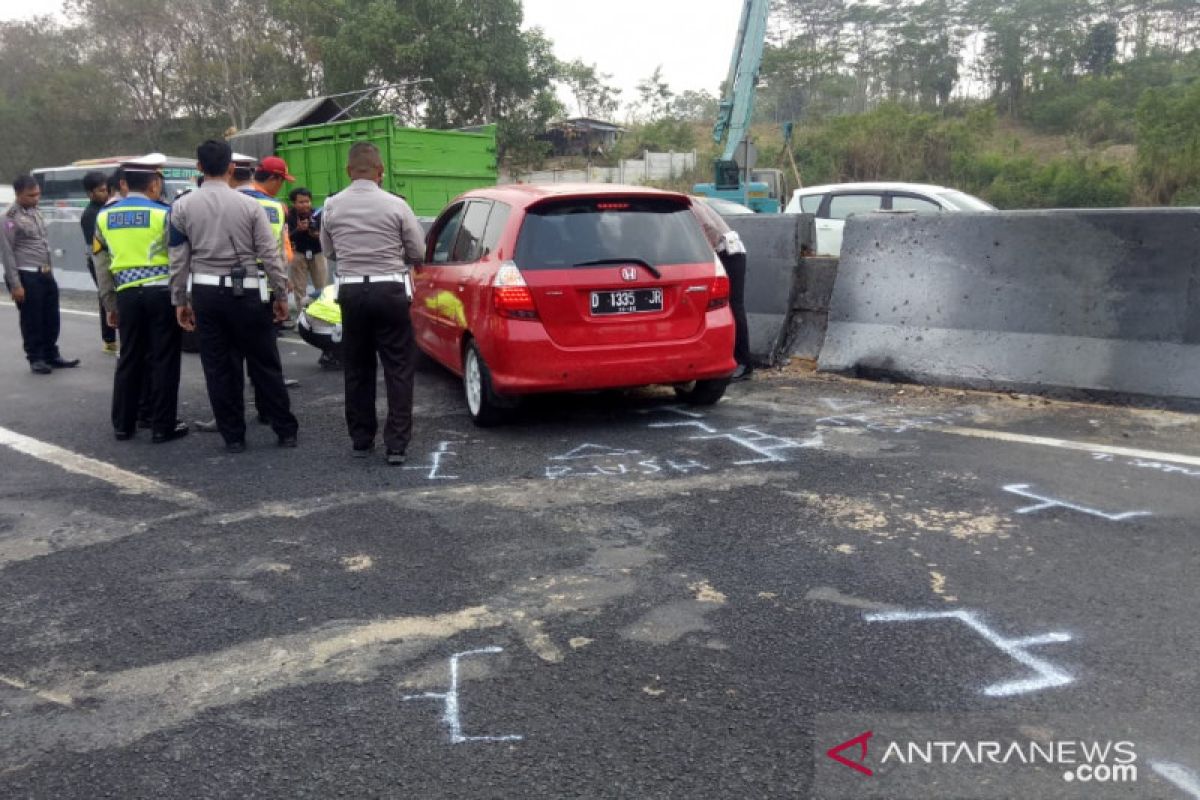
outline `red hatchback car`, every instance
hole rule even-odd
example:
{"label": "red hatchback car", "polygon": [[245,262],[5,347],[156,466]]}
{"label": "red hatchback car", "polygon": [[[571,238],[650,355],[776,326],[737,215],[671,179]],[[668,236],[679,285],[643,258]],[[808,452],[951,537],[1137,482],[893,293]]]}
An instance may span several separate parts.
{"label": "red hatchback car", "polygon": [[711,404],[719,400],[736,365],[733,357],[734,325],[729,306],[729,280],[691,212],[688,196],[639,187],[583,185],[513,185],[484,188],[464,194],[442,212],[428,232],[426,262],[413,271],[415,295],[411,313],[417,344],[427,354],[463,378],[469,414],[478,425],[496,424],[524,394],[671,384],[686,403]]}

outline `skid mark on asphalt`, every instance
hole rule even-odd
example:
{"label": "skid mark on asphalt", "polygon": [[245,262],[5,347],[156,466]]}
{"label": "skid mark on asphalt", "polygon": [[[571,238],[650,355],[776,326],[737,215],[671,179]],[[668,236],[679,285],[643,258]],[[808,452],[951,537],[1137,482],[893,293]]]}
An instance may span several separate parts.
{"label": "skid mark on asphalt", "polygon": [[61,693],[39,689],[19,679],[0,675],[0,683],[27,693],[47,702],[66,707],[73,708],[75,704],[70,696]]}
{"label": "skid mark on asphalt", "polygon": [[113,542],[147,533],[158,528],[199,513],[199,509],[192,509],[149,520],[130,522],[99,515],[91,511],[74,511],[64,516],[48,515],[40,510],[18,516],[13,530],[6,531],[0,542],[0,571],[11,564],[68,551]]}
{"label": "skid mark on asphalt", "polygon": [[[510,485],[506,493],[452,490],[414,492],[397,499],[430,510],[431,497],[460,509],[467,498],[525,508],[530,502],[543,510],[551,497],[560,510],[552,517],[566,526],[586,527],[594,537],[587,561],[577,568],[516,580],[509,588],[473,606],[444,614],[328,624],[309,631],[244,643],[223,650],[107,674],[94,674],[66,680],[47,690],[86,706],[87,714],[65,709],[59,713],[12,716],[5,720],[5,735],[0,741],[0,767],[39,760],[56,751],[84,752],[127,745],[152,733],[184,724],[206,711],[236,705],[271,692],[317,683],[370,681],[382,667],[408,663],[428,654],[462,633],[502,629],[522,640],[537,657],[552,664],[564,659],[562,649],[544,631],[544,620],[567,617],[590,618],[639,589],[644,571],[662,557],[656,543],[672,531],[599,512],[597,507],[628,501],[632,486],[606,487],[591,482],[585,487],[558,487],[539,498],[516,497]],[[684,481],[656,483],[646,496],[661,497],[666,487],[683,496],[701,488],[708,494],[733,488],[730,482]],[[692,577],[687,601],[716,609],[723,595],[702,578]]]}
{"label": "skid mark on asphalt", "polygon": [[230,525],[271,518],[297,519],[371,503],[387,502],[407,510],[455,509],[465,503],[480,503],[507,509],[536,511],[584,505],[608,506],[703,491],[724,491],[736,488],[762,486],[781,477],[768,472],[740,471],[735,472],[635,482],[600,478],[591,480],[585,485],[568,486],[560,482],[501,482],[497,483],[338,494],[322,498],[263,503],[247,509],[210,516],[203,520],[204,524]]}
{"label": "skid mark on asphalt", "polygon": [[825,602],[868,611],[890,611],[899,610],[898,606],[845,594],[831,587],[818,587],[806,592],[805,599],[815,602]]}
{"label": "skid mark on asphalt", "polygon": [[0,445],[58,467],[72,473],[82,475],[102,481],[115,487],[123,493],[148,495],[178,505],[198,507],[206,504],[200,497],[192,493],[116,466],[16,432],[0,426]]}

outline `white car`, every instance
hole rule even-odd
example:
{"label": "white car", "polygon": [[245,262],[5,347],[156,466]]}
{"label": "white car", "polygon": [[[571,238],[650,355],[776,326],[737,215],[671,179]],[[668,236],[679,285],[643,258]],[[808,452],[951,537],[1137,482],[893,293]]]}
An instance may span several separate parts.
{"label": "white car", "polygon": [[907,212],[920,214],[995,211],[994,207],[978,198],[950,188],[935,185],[892,182],[850,183],[816,186],[795,190],[785,209],[785,213],[810,213],[816,216],[816,253],[823,255],[840,255],[845,220],[854,214],[881,211]]}

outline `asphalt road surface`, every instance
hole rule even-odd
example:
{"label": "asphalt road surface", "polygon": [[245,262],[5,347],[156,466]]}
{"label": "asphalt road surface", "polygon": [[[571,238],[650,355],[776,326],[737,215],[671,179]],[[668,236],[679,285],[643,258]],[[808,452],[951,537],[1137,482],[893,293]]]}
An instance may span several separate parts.
{"label": "asphalt road surface", "polygon": [[[316,352],[291,336],[280,341],[301,433],[298,450],[279,450],[269,429],[251,423],[247,453],[227,456],[213,433],[165,445],[113,441],[108,412],[114,360],[100,353],[95,316],[64,314],[62,349],[83,367],[35,377],[22,360],[14,308],[0,306],[0,798],[411,798],[1200,797],[1200,548],[1200,416],[851,381],[793,371],[763,373],[709,410],[677,406],[669,389],[538,398],[511,425],[482,432],[468,422],[457,379],[430,365],[418,372],[415,436],[406,468],[352,459],[341,413],[341,374],[318,369]],[[1005,763],[910,765],[884,747],[907,729],[916,740],[1129,741],[1137,780],[1105,781],[1062,758],[1052,767]],[[197,357],[185,355],[181,415],[189,421],[210,416]]]}

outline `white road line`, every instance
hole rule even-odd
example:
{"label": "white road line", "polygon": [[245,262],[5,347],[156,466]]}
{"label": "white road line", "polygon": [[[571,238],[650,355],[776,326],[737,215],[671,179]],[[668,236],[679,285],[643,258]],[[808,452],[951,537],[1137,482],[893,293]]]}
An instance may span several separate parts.
{"label": "white road line", "polygon": [[[95,318],[99,316],[98,311],[92,312],[60,307],[60,314],[70,314]],[[16,307],[15,303],[7,301],[0,301],[0,306],[3,306],[15,309]]]}
{"label": "white road line", "polygon": [[61,447],[29,437],[0,426],[0,444],[22,453],[59,467],[70,472],[94,478],[113,485],[124,492],[156,496],[174,503],[195,506],[205,505],[199,496],[136,473],[131,472],[111,464],[79,454]]}
{"label": "white road line", "polygon": [[1151,762],[1150,767],[1160,776],[1180,789],[1190,797],[1200,799],[1200,778],[1194,772],[1179,764],[1168,762]]}
{"label": "white road line", "polygon": [[1133,448],[1119,447],[1047,437],[1028,435],[983,429],[959,427],[931,427],[926,430],[960,436],[1034,445],[1086,452],[1138,458],[1200,466],[1200,456],[1194,456]]}

